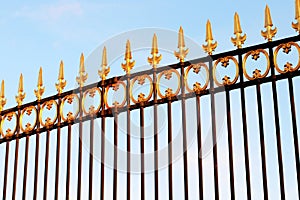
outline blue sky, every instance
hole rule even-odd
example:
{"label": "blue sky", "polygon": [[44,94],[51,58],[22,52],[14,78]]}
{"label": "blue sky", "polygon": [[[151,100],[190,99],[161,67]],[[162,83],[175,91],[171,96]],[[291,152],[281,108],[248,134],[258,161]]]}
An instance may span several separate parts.
{"label": "blue sky", "polygon": [[[235,12],[239,13],[243,31],[247,34],[246,46],[265,42],[260,33],[264,26],[264,10],[267,3],[270,7],[274,25],[279,29],[275,39],[296,35],[295,31],[291,27],[291,23],[294,19],[294,0],[278,1],[270,1],[254,0],[250,2],[243,0],[179,1],[138,1],[134,0],[124,1],[79,1],[63,0],[61,1],[31,1],[21,2],[13,1],[1,5],[0,20],[1,33],[0,42],[1,73],[0,78],[6,81],[6,96],[8,100],[6,108],[15,106],[14,96],[17,92],[19,74],[24,73],[24,87],[27,94],[25,102],[36,100],[33,91],[36,87],[38,70],[41,65],[44,71],[44,82],[46,89],[44,96],[56,94],[54,83],[56,82],[60,59],[65,62],[65,77],[68,82],[66,90],[73,89],[78,71],[79,57],[82,52],[87,56],[101,44],[113,36],[130,30],[152,27],[177,31],[181,24],[187,36],[200,45],[204,44],[205,36],[205,26],[207,19],[211,20],[215,40],[220,44],[215,52],[221,52],[235,48],[229,40],[233,35],[233,17]],[[285,155],[293,155],[293,150],[290,146],[291,139],[290,125],[280,127],[288,133],[283,141],[288,147],[284,147]],[[296,194],[293,185],[295,181],[292,175],[287,175],[286,180],[290,198]],[[241,126],[235,126],[232,131],[236,133],[237,152],[242,149],[241,138]],[[273,107],[268,105],[271,96],[265,95],[263,101],[267,113],[264,118],[272,117]],[[255,156],[252,162],[254,181],[256,183],[255,177],[260,175],[260,163]],[[285,107],[280,107],[281,119],[283,123],[290,123],[289,113]],[[259,145],[257,136],[251,136],[253,141],[250,145],[252,156],[260,151],[254,145]],[[247,103],[248,118],[257,119],[254,105]],[[268,154],[277,150],[272,145],[275,141],[272,134],[267,142]],[[261,188],[261,181],[256,184],[252,192],[259,197],[262,193]],[[206,180],[207,186],[205,193],[206,197],[210,197],[212,190],[211,180]],[[243,179],[244,175],[242,167],[236,171],[241,177],[237,176],[237,183],[244,184]],[[255,101],[254,88],[248,90],[247,96],[250,102]],[[286,92],[279,93],[279,101],[283,104],[288,101]],[[240,122],[240,112],[233,112],[232,121]],[[239,93],[233,92],[231,99],[239,104]],[[257,122],[253,122],[249,132],[257,133]],[[294,164],[287,156],[285,160],[287,169]],[[236,157],[236,166],[243,165],[243,158]],[[225,198],[228,197],[227,184],[221,192]],[[275,181],[269,181],[272,189],[279,189]],[[222,179],[221,184],[226,185],[226,175],[219,173]],[[276,156],[270,156],[269,163],[276,164]],[[266,122],[266,130],[274,130],[274,126]],[[244,191],[237,190],[237,197],[244,197]],[[55,150],[55,137],[52,137],[51,149]],[[286,83],[280,83],[278,88],[286,89]],[[122,75],[122,70],[119,65],[115,65],[117,71]],[[226,144],[226,137],[222,136],[221,146]],[[175,192],[179,199],[182,195],[181,189]],[[116,48],[125,49],[125,41]],[[211,166],[211,155],[207,160],[207,166]],[[174,172],[179,172],[182,168],[176,165]],[[49,156],[53,163],[55,162],[55,154]],[[34,145],[32,141],[31,156],[34,151]],[[64,174],[62,174],[61,184],[64,184]],[[276,175],[271,166],[269,172]],[[228,155],[221,158],[225,163]],[[207,169],[206,174],[211,175],[211,171]],[[174,41],[174,51],[178,41]],[[0,168],[2,178],[3,163]],[[0,154],[2,164],[4,155]],[[272,197],[276,198],[277,193],[273,193]],[[174,110],[181,107],[176,104]],[[66,153],[62,152],[62,161]],[[177,62],[175,58],[169,62]],[[192,183],[191,188],[197,188]],[[6,148],[2,144],[0,149]],[[270,90],[270,85],[265,87]],[[76,184],[71,188],[76,189]],[[205,55],[202,51],[199,55]],[[11,149],[15,149],[12,143]],[[209,113],[211,111],[203,109]],[[43,155],[43,150],[39,153]],[[40,177],[44,177],[42,172]],[[151,189],[147,192],[151,193]]]}

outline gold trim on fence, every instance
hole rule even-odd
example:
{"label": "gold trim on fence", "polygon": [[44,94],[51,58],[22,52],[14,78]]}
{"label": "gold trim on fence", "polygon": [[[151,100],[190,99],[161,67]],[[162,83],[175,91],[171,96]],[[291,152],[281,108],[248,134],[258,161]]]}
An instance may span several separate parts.
{"label": "gold trim on fence", "polygon": [[179,51],[178,52],[174,51],[174,54],[180,62],[184,62],[184,60],[189,51],[189,49],[187,48],[185,48],[184,33],[182,28],[181,25],[179,30],[178,37],[178,47]]}
{"label": "gold trim on fence", "polygon": [[151,53],[152,57],[148,57],[148,62],[155,70],[157,67],[157,66],[160,62],[162,58],[162,54],[158,55],[159,51],[158,50],[157,37],[155,33],[153,36],[152,42],[152,46]]}
{"label": "gold trim on fence", "polygon": [[[274,52],[274,64],[275,68],[279,73],[283,74],[288,72],[292,72],[298,70],[300,66],[300,47],[297,43],[293,42],[288,42],[290,43],[282,44],[278,45]],[[297,49],[298,53],[298,61],[297,66],[293,67],[292,63],[288,62],[284,65],[284,69],[282,71],[278,65],[277,58],[278,54],[280,49],[283,49],[283,51],[285,54],[289,54],[291,51],[291,47],[293,46]]]}
{"label": "gold trim on fence", "polygon": [[264,38],[270,42],[271,42],[273,37],[275,37],[276,33],[277,33],[277,29],[276,27],[272,28],[273,26],[272,18],[271,17],[270,10],[268,6],[268,4],[265,9],[265,23],[264,27],[266,28],[266,31],[261,31],[261,34]]}
{"label": "gold trim on fence", "polygon": [[235,13],[234,18],[234,32],[235,38],[233,38],[232,36],[231,41],[234,45],[235,46],[239,49],[243,47],[242,46],[246,40],[247,37],[245,33],[242,37],[242,29],[240,23],[240,21],[238,13]]}
{"label": "gold trim on fence", "polygon": [[42,70],[42,67],[40,67],[39,73],[37,86],[37,90],[34,90],[34,92],[36,96],[37,100],[41,100],[43,94],[45,90],[45,87],[43,85]]}
{"label": "gold trim on fence", "polygon": [[[199,63],[197,64],[193,64],[187,67],[186,71],[185,69],[185,74],[184,79],[186,88],[188,92],[195,92],[196,94],[200,94],[202,90],[203,91],[206,90],[209,83],[209,70],[206,64],[204,63]],[[191,69],[193,69],[193,72],[197,74],[201,71],[202,67],[205,69],[206,74],[206,78],[204,86],[201,87],[201,84],[199,82],[195,82],[193,85],[193,89],[190,88],[188,84],[188,76],[189,74]]]}
{"label": "gold trim on fence", "polygon": [[212,53],[216,48],[218,44],[217,41],[213,42],[214,41],[212,31],[211,24],[209,20],[208,19],[206,26],[206,38],[207,39],[204,41],[208,43],[206,45],[202,45],[202,47],[206,53],[207,52],[210,55],[212,55]]}
{"label": "gold trim on fence", "polygon": [[58,92],[58,94],[61,94],[67,83],[65,79],[64,78],[64,64],[62,60],[60,63],[60,65],[58,79],[58,83],[55,84],[55,86]]}
{"label": "gold trim on fence", "polygon": [[[236,83],[239,77],[239,67],[238,62],[236,58],[232,56],[228,56],[228,57],[221,58],[216,61],[215,62],[213,68],[213,78],[216,85],[221,86],[232,85]],[[235,69],[236,71],[234,79],[231,81],[230,77],[226,75],[222,78],[223,82],[224,83],[220,83],[217,78],[216,75],[216,69],[219,63],[223,63],[221,65],[225,68],[227,68],[231,59],[233,61],[235,65]]]}

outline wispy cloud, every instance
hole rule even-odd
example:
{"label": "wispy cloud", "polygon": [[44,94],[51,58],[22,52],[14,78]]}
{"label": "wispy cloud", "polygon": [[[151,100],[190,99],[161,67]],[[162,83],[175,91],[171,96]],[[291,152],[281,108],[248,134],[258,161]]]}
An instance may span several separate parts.
{"label": "wispy cloud", "polygon": [[25,6],[23,7],[19,10],[15,12],[15,16],[18,17],[22,17],[29,18],[35,20],[40,20],[50,22],[55,22],[64,18],[68,18],[76,16],[81,16],[83,13],[83,9],[80,3],[78,2],[74,2],[70,3],[61,3],[44,5],[34,6]]}

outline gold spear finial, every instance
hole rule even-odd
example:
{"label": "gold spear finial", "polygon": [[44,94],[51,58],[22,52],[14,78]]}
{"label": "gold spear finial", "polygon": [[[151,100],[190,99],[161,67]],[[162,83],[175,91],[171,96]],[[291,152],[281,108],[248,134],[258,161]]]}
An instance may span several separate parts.
{"label": "gold spear finial", "polygon": [[2,111],[5,105],[7,100],[5,98],[4,90],[5,84],[3,79],[1,83],[0,99],[0,111]]}
{"label": "gold spear finial", "polygon": [[266,31],[261,31],[261,35],[270,42],[274,36],[275,36],[277,32],[277,28],[272,29],[273,25],[271,16],[269,7],[267,6],[269,5],[266,5],[265,12],[265,23],[264,27],[266,28]]}
{"label": "gold spear finial", "polygon": [[212,53],[216,48],[218,44],[216,40],[213,44],[213,38],[211,24],[209,20],[208,19],[206,26],[206,39],[207,45],[202,45],[202,47],[206,53],[207,52],[210,55],[212,55]]}
{"label": "gold spear finial", "polygon": [[40,67],[39,73],[37,86],[37,90],[34,90],[34,92],[37,98],[37,100],[41,100],[41,98],[45,90],[45,87],[43,87],[43,83],[42,72],[42,67]]}
{"label": "gold spear finial", "polygon": [[159,56],[158,53],[159,53],[158,50],[157,38],[156,34],[153,35],[152,44],[152,48],[151,53],[152,57],[148,57],[148,62],[153,68],[157,68],[157,66],[161,60],[162,59],[162,55],[160,54]]}
{"label": "gold spear finial", "polygon": [[108,67],[107,58],[107,56],[106,47],[103,48],[102,59],[101,70],[98,70],[98,73],[101,79],[104,80],[105,80],[110,71],[110,67]]}
{"label": "gold spear finial", "polygon": [[66,81],[64,78],[64,64],[62,60],[61,59],[60,65],[58,79],[58,83],[55,84],[55,86],[58,92],[58,94],[61,94],[66,85],[67,82]]}
{"label": "gold spear finial", "polygon": [[182,29],[181,25],[178,33],[178,47],[179,51],[178,52],[174,51],[174,55],[181,61],[179,62],[184,62],[184,60],[189,51],[189,48],[185,49],[185,45],[184,36],[183,27]]}
{"label": "gold spear finial", "polygon": [[292,28],[294,28],[300,35],[300,0],[295,0],[295,18],[297,22],[296,23],[292,23]]}
{"label": "gold spear finial", "polygon": [[22,72],[19,79],[19,84],[18,93],[16,97],[15,98],[18,105],[18,106],[22,105],[23,101],[26,96],[26,93],[24,93],[23,82],[23,77]]}
{"label": "gold spear finial", "polygon": [[131,41],[127,40],[126,46],[125,57],[124,59],[125,61],[126,62],[121,64],[122,69],[127,73],[125,74],[130,74],[131,69],[134,67],[135,63],[135,61],[131,61],[132,57],[131,53],[130,42]]}
{"label": "gold spear finial", "polygon": [[242,31],[240,23],[240,21],[238,13],[235,13],[234,18],[234,33],[236,37],[234,39],[232,36],[231,41],[234,45],[235,46],[237,46],[237,48],[242,48],[242,46],[244,43],[247,37],[245,33],[242,37]]}
{"label": "gold spear finial", "polygon": [[80,87],[83,87],[86,80],[87,80],[88,76],[88,75],[85,71],[84,61],[84,57],[83,52],[80,57],[79,75],[80,76],[76,77],[76,80]]}

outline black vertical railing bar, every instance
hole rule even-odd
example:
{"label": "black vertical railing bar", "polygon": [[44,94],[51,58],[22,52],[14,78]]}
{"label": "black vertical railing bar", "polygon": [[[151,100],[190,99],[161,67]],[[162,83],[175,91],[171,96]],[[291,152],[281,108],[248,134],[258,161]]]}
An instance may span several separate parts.
{"label": "black vertical railing bar", "polygon": [[79,110],[79,127],[78,148],[78,173],[77,190],[77,200],[80,200],[81,198],[81,189],[82,167],[82,146],[83,124],[82,119],[83,115],[82,104],[83,94],[82,87],[80,87],[80,93]]}
{"label": "black vertical railing bar", "polygon": [[247,199],[251,199],[251,188],[250,169],[249,159],[248,140],[247,126],[246,111],[245,93],[245,89],[243,85],[244,82],[243,67],[242,55],[240,53],[238,56],[239,69],[239,73],[240,83],[242,84],[240,88],[241,104],[242,114],[243,132],[243,138],[245,158],[245,167],[246,177],[247,195]]}
{"label": "black vertical railing bar", "polygon": [[69,200],[70,198],[70,178],[71,170],[70,168],[71,164],[70,166],[71,158],[71,144],[72,138],[71,140],[72,134],[72,126],[71,122],[68,122],[68,126],[67,141],[67,161],[66,178],[66,199]]}
{"label": "black vertical railing bar", "polygon": [[101,158],[100,163],[101,161],[100,185],[101,185],[100,192],[100,200],[104,200],[104,187],[105,169],[104,163],[105,159],[105,94],[106,90],[105,86],[105,82],[102,78],[101,83],[101,115],[102,113],[101,122]]}
{"label": "black vertical railing bar", "polygon": [[277,153],[278,162],[279,170],[280,192],[281,190],[281,199],[285,200],[285,195],[284,178],[283,163],[281,141],[280,127],[279,116],[278,107],[279,109],[278,102],[277,94],[276,79],[274,63],[274,59],[273,50],[272,48],[269,48],[269,56],[271,69],[272,85],[273,106],[274,110],[275,129],[276,133]]}
{"label": "black vertical railing bar", "polygon": [[203,177],[203,173],[202,152],[202,143],[201,126],[201,113],[200,98],[200,94],[196,94],[196,105],[197,129],[197,136],[198,154],[198,165],[199,183],[199,199],[203,200],[203,184],[204,180]]}
{"label": "black vertical railing bar", "polygon": [[114,149],[113,151],[114,155],[113,160],[114,158],[113,165],[113,200],[117,200],[117,183],[118,179],[117,176],[118,168],[117,170],[118,164],[118,110],[117,106],[119,106],[115,104],[114,111],[113,110],[114,114]]}
{"label": "black vertical railing bar", "polygon": [[209,61],[209,68],[210,88],[211,106],[211,110],[212,130],[213,154],[214,172],[214,181],[215,199],[218,200],[219,198],[219,192],[218,173],[218,164],[217,145],[217,138],[216,121],[216,117],[215,102],[214,85],[213,74],[212,69],[213,71],[213,65],[212,61]]}
{"label": "black vertical railing bar", "polygon": [[290,99],[291,113],[292,119],[293,133],[293,137],[295,154],[296,172],[297,176],[298,192],[299,197],[300,195],[300,170],[299,151],[299,143],[297,129],[296,115],[296,111],[294,97],[294,92],[293,81],[291,76],[288,77],[289,93]]}
{"label": "black vertical railing bar", "polygon": [[140,113],[140,141],[141,163],[141,198],[142,200],[145,199],[145,163],[144,158],[145,146],[144,142],[145,144],[144,138],[145,138],[144,121],[144,109],[142,104],[141,102]]}
{"label": "black vertical railing bar", "polygon": [[40,127],[40,123],[38,115],[39,116],[40,116],[41,108],[40,104],[40,100],[37,100],[38,104],[37,105],[37,122],[36,127],[37,131],[36,136],[36,140],[35,159],[35,163],[34,180],[34,185],[33,196],[33,200],[35,200],[37,199],[37,195],[38,179],[39,161],[39,144],[40,130],[39,132]]}
{"label": "black vertical railing bar", "polygon": [[126,75],[127,82],[126,87],[126,95],[127,111],[126,109],[127,115],[127,200],[130,200],[131,198],[130,189],[131,187],[130,188],[131,165],[131,159],[130,155],[131,149],[131,130],[130,123],[131,125],[130,110],[130,75],[128,72]]}
{"label": "black vertical railing bar", "polygon": [[186,120],[186,111],[185,92],[185,78],[184,67],[185,67],[183,62],[180,62],[180,70],[181,74],[180,79],[180,83],[182,99],[181,98],[182,116],[182,124],[183,142],[183,153],[184,171],[184,187],[185,191],[184,194],[186,200],[190,199],[189,198],[188,181],[188,159],[187,154],[188,152],[187,145]]}
{"label": "black vertical railing bar", "polygon": [[5,200],[6,199],[7,187],[8,169],[9,153],[9,146],[10,142],[9,141],[7,142],[6,143],[5,164],[4,174],[3,178],[4,176],[3,189],[3,197],[2,195],[3,200]]}
{"label": "black vertical railing bar", "polygon": [[16,133],[17,137],[15,145],[15,161],[14,166],[13,183],[12,200],[15,200],[16,194],[17,177],[18,163],[19,146],[19,139],[18,137],[20,133],[20,126],[19,128],[20,121],[20,117],[21,113],[20,106],[18,106],[18,112],[16,131],[17,131]]}
{"label": "black vertical railing bar", "polygon": [[28,161],[28,157],[29,143],[29,135],[26,135],[25,146],[25,152],[24,165],[23,172],[24,170],[23,178],[22,199],[26,199],[27,178]]}
{"label": "black vertical railing bar", "polygon": [[230,179],[230,183],[231,199],[234,200],[235,198],[235,191],[234,174],[234,170],[233,151],[233,138],[232,133],[231,116],[231,112],[230,97],[230,93],[226,86],[225,85],[226,100],[226,104],[227,122],[228,142],[229,156],[229,165]]}
{"label": "black vertical railing bar", "polygon": [[59,94],[57,110],[57,125],[58,123],[57,132],[57,140],[56,157],[56,163],[55,180],[55,199],[59,199],[59,191],[58,193],[59,187],[59,180],[60,162],[60,140],[61,130],[60,126],[61,122],[60,110],[61,100],[60,94]]}
{"label": "black vertical railing bar", "polygon": [[156,77],[157,70],[155,66],[153,69],[153,96],[154,106],[153,110],[154,118],[154,176],[155,200],[158,200],[159,192],[159,185],[158,168],[158,123],[157,104],[157,89],[158,91],[157,84],[157,75]]}
{"label": "black vertical railing bar", "polygon": [[168,119],[168,176],[169,194],[169,199],[172,200],[173,200],[173,181],[172,162],[172,152],[173,148],[172,141],[172,104],[171,97],[169,97],[167,105]]}
{"label": "black vertical railing bar", "polygon": [[94,142],[94,118],[93,114],[91,114],[90,127],[90,152],[89,161],[89,200],[92,200],[93,196],[93,162]]}
{"label": "black vertical railing bar", "polygon": [[261,94],[260,79],[257,79],[256,91],[257,95],[256,94],[257,100],[258,111],[259,129],[260,142],[261,148],[260,147],[261,153],[262,170],[263,186],[264,199],[267,200],[268,200],[268,193],[267,174],[266,157],[265,144],[264,139],[264,135],[263,116],[262,103]]}
{"label": "black vertical railing bar", "polygon": [[44,188],[43,199],[46,200],[47,198],[47,194],[48,178],[48,167],[49,155],[49,151],[50,135],[50,130],[47,130],[46,136],[46,140],[45,155],[45,161],[44,178]]}

